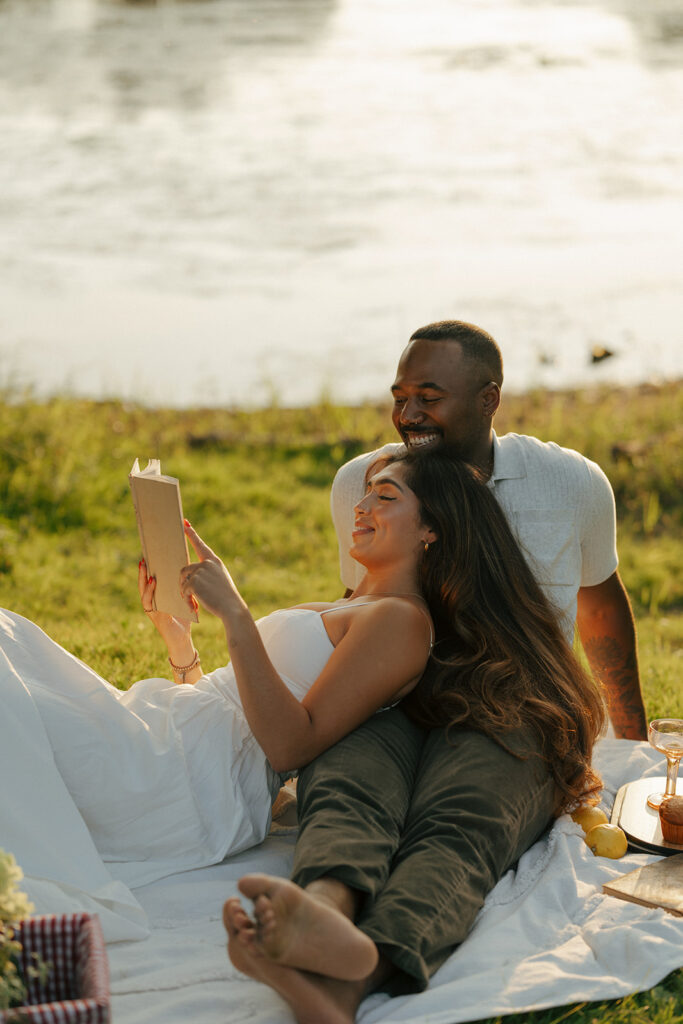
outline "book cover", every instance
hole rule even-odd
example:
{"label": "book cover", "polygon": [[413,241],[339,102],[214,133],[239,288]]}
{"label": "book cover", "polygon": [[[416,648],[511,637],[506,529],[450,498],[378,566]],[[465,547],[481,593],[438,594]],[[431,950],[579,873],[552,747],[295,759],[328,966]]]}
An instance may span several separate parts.
{"label": "book cover", "polygon": [[179,483],[176,478],[162,475],[159,459],[149,460],[145,469],[141,470],[137,458],[129,475],[129,479],[143,555],[149,575],[155,577],[157,582],[153,602],[155,610],[193,621],[198,621],[198,615],[191,610],[181,596],[179,585],[180,570],[190,562],[188,549],[183,527],[183,517]]}

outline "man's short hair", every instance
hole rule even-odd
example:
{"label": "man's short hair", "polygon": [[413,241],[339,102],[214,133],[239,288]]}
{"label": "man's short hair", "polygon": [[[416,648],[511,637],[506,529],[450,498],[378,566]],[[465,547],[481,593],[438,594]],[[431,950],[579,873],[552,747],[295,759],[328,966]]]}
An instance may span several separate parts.
{"label": "man's short hair", "polygon": [[491,379],[501,386],[503,382],[503,364],[501,351],[493,337],[480,327],[467,322],[455,320],[446,320],[429,324],[416,330],[410,337],[409,342],[418,340],[456,342],[460,344],[465,357],[486,367]]}

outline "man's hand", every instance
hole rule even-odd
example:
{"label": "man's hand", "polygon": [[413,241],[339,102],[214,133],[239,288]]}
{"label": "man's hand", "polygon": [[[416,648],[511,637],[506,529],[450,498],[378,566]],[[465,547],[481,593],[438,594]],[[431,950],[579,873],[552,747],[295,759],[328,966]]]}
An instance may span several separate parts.
{"label": "man's hand", "polygon": [[647,738],[647,720],[641,692],[637,657],[635,627],[630,602],[617,571],[598,586],[580,588],[578,592],[577,624],[582,644],[593,673],[604,686],[608,697],[610,719],[617,737],[641,740]]}

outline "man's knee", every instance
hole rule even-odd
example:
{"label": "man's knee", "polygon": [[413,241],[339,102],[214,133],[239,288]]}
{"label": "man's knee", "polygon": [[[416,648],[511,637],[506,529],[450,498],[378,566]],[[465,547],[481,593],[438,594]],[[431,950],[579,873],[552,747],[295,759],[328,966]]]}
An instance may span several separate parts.
{"label": "man's knee", "polygon": [[475,845],[478,856],[490,861],[494,874],[507,869],[538,837],[552,820],[555,803],[555,787],[547,765],[539,755],[537,745],[527,736],[512,737],[516,753],[505,750],[484,734],[460,730],[448,738],[443,730],[431,734],[425,745],[406,827],[406,841],[432,843],[461,849],[468,860]]}

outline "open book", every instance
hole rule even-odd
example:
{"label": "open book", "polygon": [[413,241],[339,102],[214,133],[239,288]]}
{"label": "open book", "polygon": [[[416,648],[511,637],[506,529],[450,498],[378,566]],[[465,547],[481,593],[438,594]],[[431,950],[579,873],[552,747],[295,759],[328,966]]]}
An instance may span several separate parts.
{"label": "open book", "polygon": [[198,622],[198,615],[191,610],[181,595],[179,585],[180,570],[190,562],[187,544],[183,527],[183,518],[178,479],[161,474],[160,461],[156,459],[149,460],[145,469],[141,471],[137,458],[129,475],[131,489],[143,554],[149,575],[157,579],[153,603],[155,610]]}

